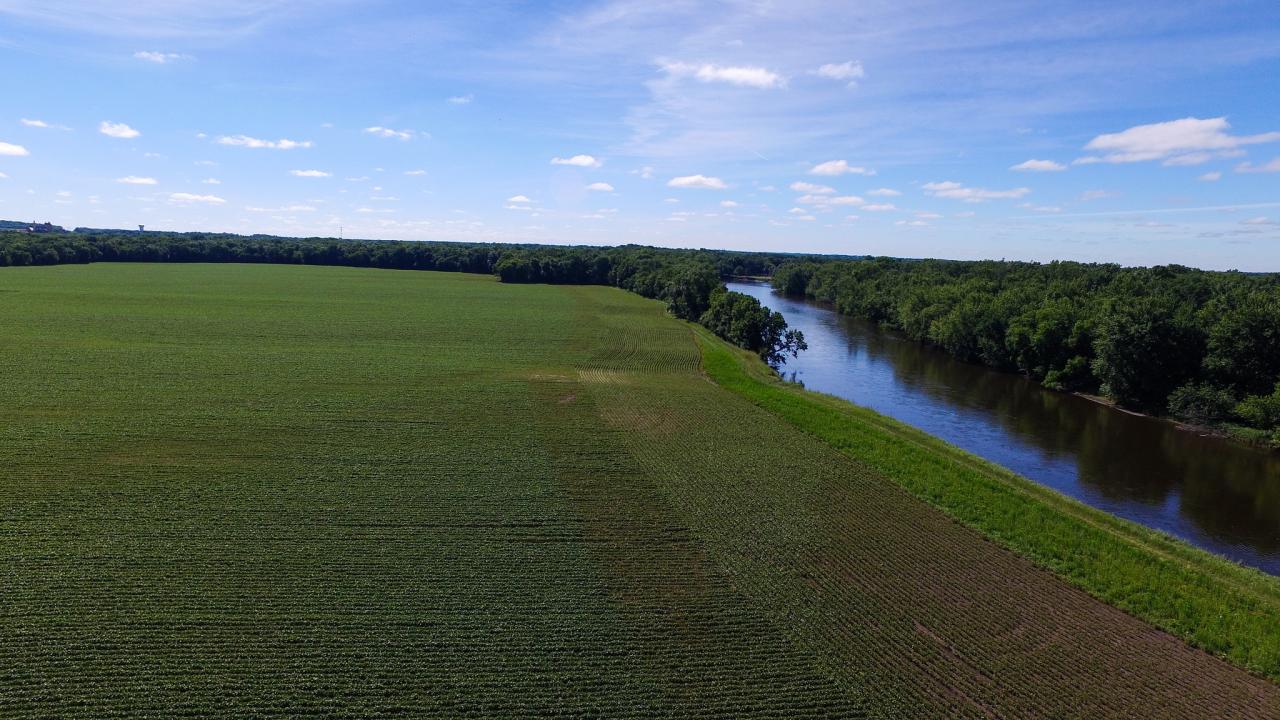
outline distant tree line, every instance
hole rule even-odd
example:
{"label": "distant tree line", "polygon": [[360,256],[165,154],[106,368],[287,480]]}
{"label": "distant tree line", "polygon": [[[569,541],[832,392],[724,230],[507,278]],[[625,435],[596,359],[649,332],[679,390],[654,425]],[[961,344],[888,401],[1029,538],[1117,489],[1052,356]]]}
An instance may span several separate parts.
{"label": "distant tree line", "polygon": [[1198,425],[1219,425],[1246,436],[1280,445],[1280,275],[1204,271],[1178,266],[1128,268],[1107,264],[916,260],[877,258],[834,262],[790,262],[778,268],[772,279],[781,293],[829,302],[840,313],[871,320],[968,361],[1026,374],[1051,388],[1101,394],[1122,406],[1175,417]]}
{"label": "distant tree line", "polygon": [[47,265],[100,262],[224,262],[323,265],[495,274],[506,283],[591,284],[611,285],[665,302],[674,316],[700,323],[727,340],[755,352],[775,366],[806,348],[801,333],[788,329],[782,316],[761,306],[754,298],[725,289],[723,278],[738,276],[767,276],[795,255],[706,250],[665,249],[639,246],[585,247],[475,243],[378,241],[193,233],[140,232],[78,228],[75,232],[39,234],[0,231],[0,266]]}

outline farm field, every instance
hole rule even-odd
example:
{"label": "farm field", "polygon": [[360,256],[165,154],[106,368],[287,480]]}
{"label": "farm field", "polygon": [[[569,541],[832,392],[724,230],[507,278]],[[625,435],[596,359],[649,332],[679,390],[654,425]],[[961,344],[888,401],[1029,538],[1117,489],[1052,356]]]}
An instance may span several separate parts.
{"label": "farm field", "polygon": [[[0,271],[0,717],[266,716],[541,717],[1277,717],[1280,687],[1085,593],[1106,594],[1094,580],[1110,566],[1160,565],[1192,604],[1227,597],[1242,620],[1200,637],[1177,606],[1117,590],[1108,599],[1161,625],[1267,675],[1277,672],[1266,637],[1251,649],[1213,643],[1250,633],[1280,612],[1276,583],[1116,523],[977,467],[968,483],[1020,487],[1026,506],[1001,495],[1003,520],[991,520],[925,466],[977,461],[828,398],[815,398],[767,380],[753,360],[634,294],[595,286],[503,285],[489,276],[284,265],[93,264]],[[1095,528],[1099,553],[1084,560],[1035,543],[1017,518],[1064,533],[1063,514]]]}

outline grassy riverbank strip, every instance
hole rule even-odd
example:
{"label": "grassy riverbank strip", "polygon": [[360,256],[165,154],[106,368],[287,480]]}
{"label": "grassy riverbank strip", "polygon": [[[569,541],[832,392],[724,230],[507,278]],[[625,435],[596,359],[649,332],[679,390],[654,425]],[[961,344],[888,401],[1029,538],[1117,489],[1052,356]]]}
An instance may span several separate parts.
{"label": "grassy riverbank strip", "polygon": [[715,382],[832,445],[851,458],[869,466],[948,515],[1099,598],[1234,663],[1275,680],[1280,680],[1280,579],[1238,565],[1191,546],[1179,540],[1087,506],[899,422],[832,396],[811,392],[777,378],[763,364],[697,329],[706,374]]}

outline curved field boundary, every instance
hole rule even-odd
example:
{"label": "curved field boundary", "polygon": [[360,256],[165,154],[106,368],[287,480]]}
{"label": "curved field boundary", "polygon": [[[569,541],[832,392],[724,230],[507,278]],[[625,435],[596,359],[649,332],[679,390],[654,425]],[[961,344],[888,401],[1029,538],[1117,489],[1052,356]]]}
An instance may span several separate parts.
{"label": "curved field boundary", "polygon": [[1242,667],[1276,681],[1280,679],[1280,580],[1235,564],[1165,535],[1093,509],[906,425],[833,396],[807,391],[778,379],[756,359],[728,347],[700,328],[693,329],[703,354],[704,372],[714,381],[879,472],[953,518],[1103,600]]}

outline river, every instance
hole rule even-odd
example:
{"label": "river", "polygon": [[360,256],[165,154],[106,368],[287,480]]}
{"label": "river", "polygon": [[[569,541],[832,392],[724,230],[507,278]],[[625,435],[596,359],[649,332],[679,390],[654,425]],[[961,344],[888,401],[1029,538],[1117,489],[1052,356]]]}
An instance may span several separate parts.
{"label": "river", "polygon": [[811,389],[838,396],[888,415],[1094,507],[1181,538],[1197,546],[1275,575],[1280,575],[1280,455],[1184,430],[1161,420],[1129,414],[1074,395],[1047,390],[1027,378],[961,362],[944,353],[811,302],[778,296],[767,285],[734,282],[728,288],[756,297],[766,305],[783,313],[789,325],[803,332],[810,349],[788,363],[784,371]]}

